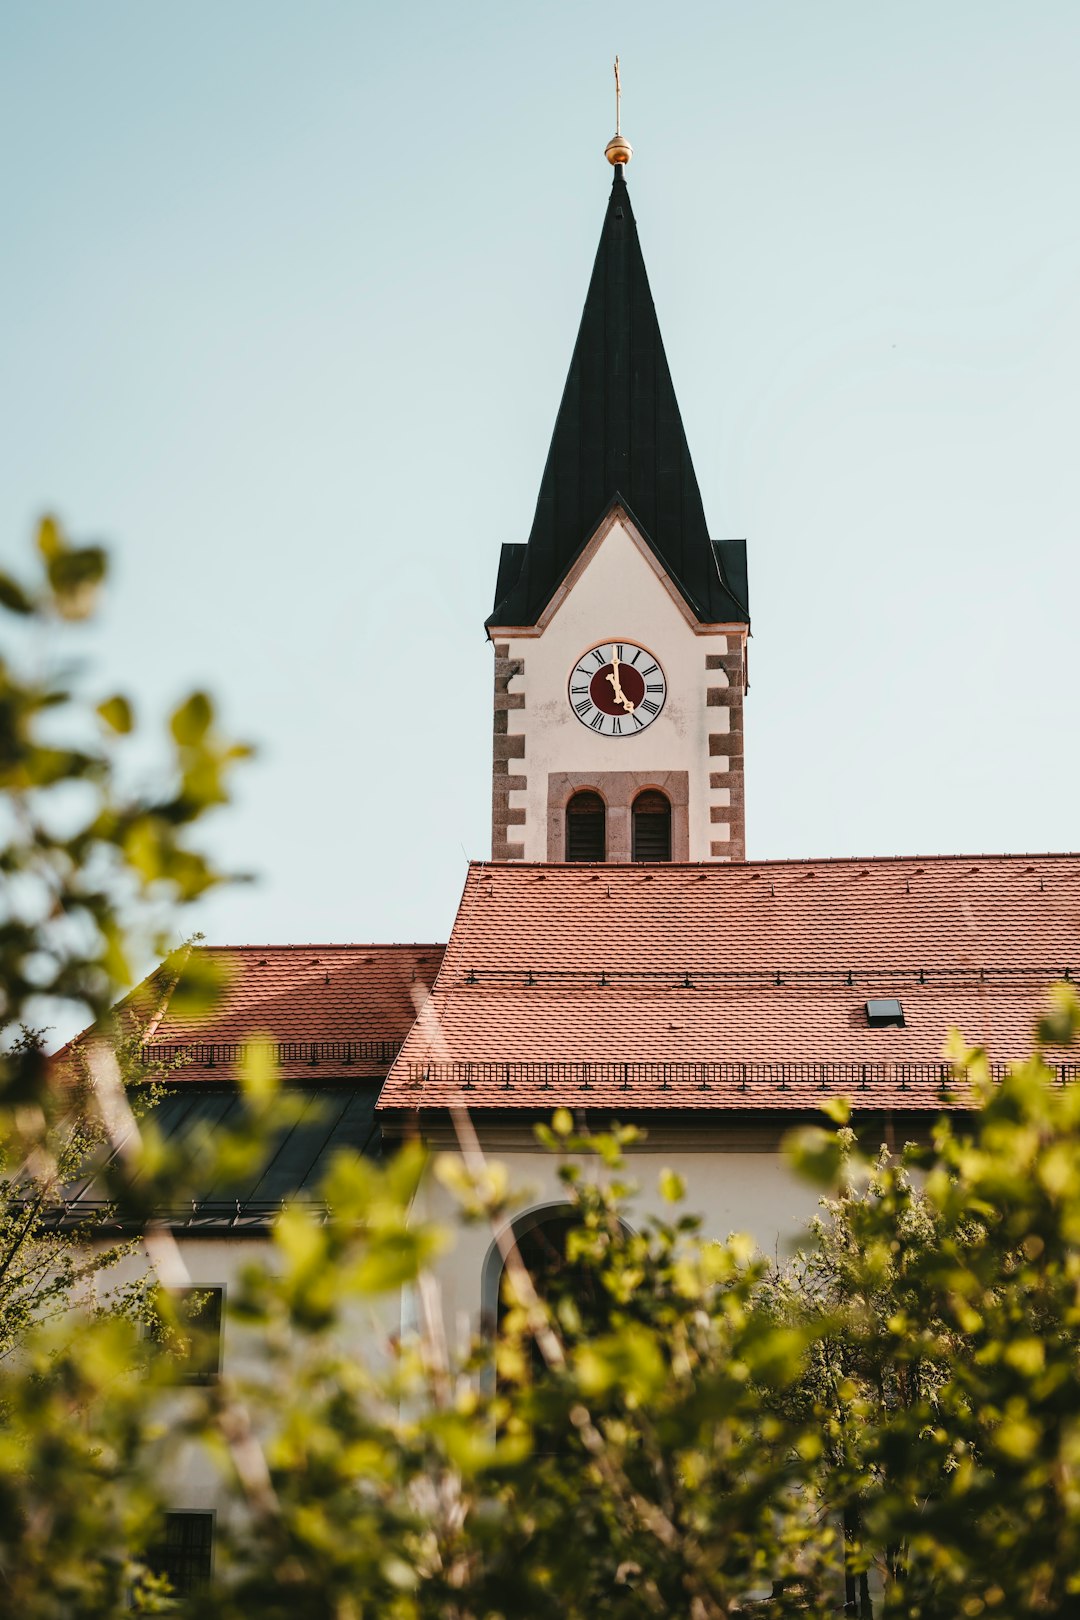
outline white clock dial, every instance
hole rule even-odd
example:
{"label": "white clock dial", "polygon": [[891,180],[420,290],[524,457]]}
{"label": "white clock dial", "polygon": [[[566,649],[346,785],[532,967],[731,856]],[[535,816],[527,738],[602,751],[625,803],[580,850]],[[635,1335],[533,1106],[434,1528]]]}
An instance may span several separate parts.
{"label": "white clock dial", "polygon": [[612,641],[597,644],[579,657],[571,671],[568,682],[568,698],[572,711],[581,723],[596,734],[608,737],[634,736],[652,723],[661,712],[667,695],[666,678],[658,660],[645,649],[633,643]]}

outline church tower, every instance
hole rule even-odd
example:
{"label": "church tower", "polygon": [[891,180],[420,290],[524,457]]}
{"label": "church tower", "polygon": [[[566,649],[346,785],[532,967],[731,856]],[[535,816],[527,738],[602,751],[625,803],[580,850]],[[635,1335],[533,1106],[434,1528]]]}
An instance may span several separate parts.
{"label": "church tower", "polygon": [[615,172],[601,237],[527,543],[503,545],[493,611],[485,623],[495,649],[492,860],[498,861],[744,860],[743,704],[749,627],[745,542],[711,540],[658,325],[625,178],[631,147],[618,132],[606,151]]}

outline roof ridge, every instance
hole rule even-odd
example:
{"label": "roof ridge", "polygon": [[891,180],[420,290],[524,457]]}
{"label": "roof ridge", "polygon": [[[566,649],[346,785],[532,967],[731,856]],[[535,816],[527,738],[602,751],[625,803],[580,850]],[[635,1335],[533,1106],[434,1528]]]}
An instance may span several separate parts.
{"label": "roof ridge", "polygon": [[580,872],[603,871],[605,875],[632,874],[643,868],[653,871],[670,872],[687,871],[735,874],[750,867],[805,867],[825,865],[877,865],[956,861],[1079,860],[1080,850],[1064,851],[964,851],[953,853],[898,855],[772,857],[735,861],[637,862],[627,863],[589,862],[515,861],[499,862],[472,860],[470,866],[499,872],[529,870]]}
{"label": "roof ridge", "polygon": [[272,951],[341,950],[387,951],[394,950],[445,950],[446,941],[429,941],[375,942],[353,941],[349,942],[301,942],[273,944],[269,943],[202,944],[194,948],[203,951],[245,951],[268,950]]}

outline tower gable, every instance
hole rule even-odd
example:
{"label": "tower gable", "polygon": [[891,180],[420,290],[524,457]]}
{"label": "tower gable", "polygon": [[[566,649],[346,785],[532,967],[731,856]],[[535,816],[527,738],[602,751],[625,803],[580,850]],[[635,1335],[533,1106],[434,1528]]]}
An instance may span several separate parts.
{"label": "tower gable", "polygon": [[[493,773],[493,856],[497,861],[586,859],[569,851],[567,821],[579,793],[599,795],[607,823],[600,859],[617,863],[634,859],[743,859],[742,702],[745,680],[745,625],[737,621],[711,626],[698,621],[628,514],[615,505],[581,552],[535,626],[509,630],[496,637]],[[583,696],[601,646],[619,649],[627,685],[646,671],[655,684],[634,694],[659,711],[641,727],[629,719],[616,730],[609,720],[595,730]],[[635,831],[634,806],[649,792],[662,793],[670,808],[670,853],[650,857]],[[605,652],[595,679],[604,682]]]}

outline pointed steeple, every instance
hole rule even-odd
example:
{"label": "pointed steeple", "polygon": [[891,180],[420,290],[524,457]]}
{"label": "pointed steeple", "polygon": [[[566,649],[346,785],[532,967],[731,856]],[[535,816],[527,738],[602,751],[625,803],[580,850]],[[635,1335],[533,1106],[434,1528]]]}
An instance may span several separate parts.
{"label": "pointed steeple", "polygon": [[588,292],[540,488],[535,516],[527,545],[503,546],[495,608],[487,623],[494,628],[535,624],[562,580],[613,504],[623,505],[700,622],[747,622],[744,548],[740,542],[713,543],[709,538],[702,502],[663,345],[619,153],[614,158],[614,178]]}

